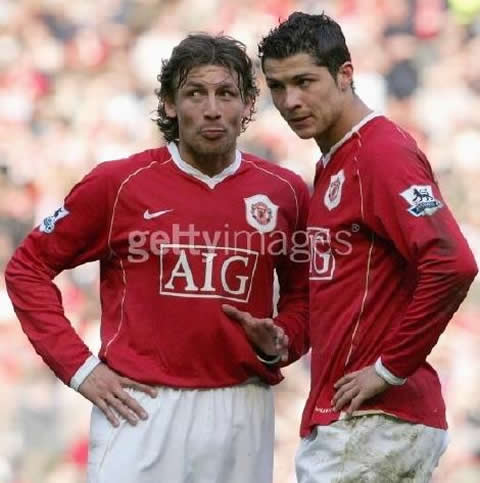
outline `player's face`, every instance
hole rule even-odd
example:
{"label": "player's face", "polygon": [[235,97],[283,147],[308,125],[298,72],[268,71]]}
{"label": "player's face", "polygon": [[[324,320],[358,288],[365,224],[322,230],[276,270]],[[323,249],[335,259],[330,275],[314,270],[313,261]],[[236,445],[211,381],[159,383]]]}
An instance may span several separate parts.
{"label": "player's face", "polygon": [[248,115],[250,110],[250,104],[243,101],[236,77],[230,70],[224,67],[215,65],[205,65],[192,68],[184,83],[179,87],[174,102],[165,104],[166,113],[170,117],[177,117],[179,129],[179,135],[180,151],[194,157],[204,157],[233,156],[236,148],[236,141],[241,131],[241,124],[242,118]]}
{"label": "player's face", "polygon": [[266,58],[264,64],[264,68],[267,84],[270,89],[273,103],[295,133],[302,139],[314,138],[321,146],[324,140],[332,136],[345,108],[346,91],[351,82],[351,76],[345,75],[344,69],[341,69],[335,80],[326,67],[317,65],[311,55],[304,53],[281,59]]}

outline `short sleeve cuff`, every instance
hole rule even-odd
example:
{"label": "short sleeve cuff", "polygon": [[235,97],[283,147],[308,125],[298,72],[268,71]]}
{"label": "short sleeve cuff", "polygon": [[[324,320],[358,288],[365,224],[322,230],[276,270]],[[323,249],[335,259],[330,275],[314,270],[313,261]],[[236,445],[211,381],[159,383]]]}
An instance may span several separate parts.
{"label": "short sleeve cuff", "polygon": [[402,385],[406,382],[407,378],[400,378],[391,373],[382,363],[380,356],[375,363],[375,370],[378,375],[385,380],[388,384],[395,385]]}
{"label": "short sleeve cuff", "polygon": [[88,376],[101,362],[96,356],[92,355],[87,358],[85,362],[80,367],[73,376],[70,381],[70,387],[77,391],[80,386]]}

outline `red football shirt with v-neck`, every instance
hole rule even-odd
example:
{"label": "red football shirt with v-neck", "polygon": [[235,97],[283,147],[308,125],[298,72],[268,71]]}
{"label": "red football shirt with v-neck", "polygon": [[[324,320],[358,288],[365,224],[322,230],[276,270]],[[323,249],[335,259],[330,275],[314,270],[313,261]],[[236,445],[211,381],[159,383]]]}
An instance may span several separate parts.
{"label": "red football shirt with v-neck", "polygon": [[344,375],[378,362],[387,374],[399,381],[406,378],[404,385],[393,385],[385,392],[365,402],[356,414],[383,412],[404,420],[439,428],[446,428],[445,409],[438,376],[426,359],[465,295],[478,269],[467,243],[442,196],[427,159],[410,136],[385,117],[372,113],[352,129],[319,163],[308,221],[308,230],[312,254],[310,273],[310,295],[312,362],[312,386],[303,417],[301,433],[307,435],[313,426],[328,424],[343,416],[332,408],[331,401],[335,393],[334,383]]}
{"label": "red football shirt with v-neck", "polygon": [[291,358],[299,357],[308,347],[306,328],[308,317],[308,251],[303,243],[303,254],[295,251],[294,233],[305,231],[309,195],[305,183],[296,174],[249,154],[237,152],[235,162],[215,177],[209,178],[182,161],[175,143],[165,147],[146,151],[122,160],[102,163],[73,188],[62,206],[29,235],[13,256],[6,271],[8,289],[22,327],[37,351],[61,380],[76,387],[97,362],[65,317],[59,291],[52,281],[59,272],[93,260],[100,260],[102,317],[100,359],[120,374],[144,383],[177,387],[219,387],[239,384],[255,376],[271,384],[278,383],[282,377],[278,367],[268,367],[257,358],[242,328],[223,313],[221,304],[229,303],[258,317],[271,317],[273,310],[274,270],[278,274],[280,289],[277,322],[283,326],[292,341]]}

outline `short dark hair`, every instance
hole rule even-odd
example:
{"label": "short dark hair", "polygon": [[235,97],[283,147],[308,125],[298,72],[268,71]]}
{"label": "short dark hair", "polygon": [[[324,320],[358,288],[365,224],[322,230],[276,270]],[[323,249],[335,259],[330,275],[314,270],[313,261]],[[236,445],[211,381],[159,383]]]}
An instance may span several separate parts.
{"label": "short dark hair", "polygon": [[165,109],[165,100],[173,102],[178,90],[186,80],[190,71],[195,67],[206,65],[215,65],[225,67],[237,76],[241,97],[244,102],[252,102],[249,115],[242,119],[242,131],[244,131],[255,113],[255,102],[259,91],[257,87],[252,61],[247,54],[245,45],[241,42],[228,36],[222,35],[212,35],[205,33],[197,33],[189,35],[174,48],[170,58],[162,61],[161,73],[156,77],[162,86],[154,91],[158,99],[157,116],[154,120],[168,143],[179,139],[178,119],[167,116]]}
{"label": "short dark hair", "polygon": [[352,59],[342,31],[340,25],[330,17],[323,13],[319,15],[313,15],[300,12],[294,12],[287,19],[271,30],[261,41],[258,47],[259,55],[263,69],[266,58],[282,59],[293,55],[305,53],[310,54],[319,66],[325,66],[335,79],[341,65]]}

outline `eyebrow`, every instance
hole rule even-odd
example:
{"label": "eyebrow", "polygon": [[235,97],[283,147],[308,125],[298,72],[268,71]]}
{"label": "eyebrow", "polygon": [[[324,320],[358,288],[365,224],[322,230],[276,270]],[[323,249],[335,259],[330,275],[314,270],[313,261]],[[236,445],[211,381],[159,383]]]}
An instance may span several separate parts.
{"label": "eyebrow", "polygon": [[222,81],[216,84],[211,84],[209,83],[190,80],[188,80],[183,84],[182,88],[204,88],[207,86],[213,85],[217,88],[235,88],[239,90],[241,90],[239,88],[234,82],[230,81]]}
{"label": "eyebrow", "polygon": [[[287,81],[296,81],[306,77],[313,76],[315,76],[315,74],[311,72],[303,72],[293,76],[292,78],[288,78]],[[284,82],[284,80],[270,77],[266,76],[266,81],[269,82]]]}

